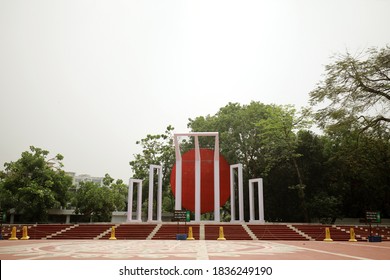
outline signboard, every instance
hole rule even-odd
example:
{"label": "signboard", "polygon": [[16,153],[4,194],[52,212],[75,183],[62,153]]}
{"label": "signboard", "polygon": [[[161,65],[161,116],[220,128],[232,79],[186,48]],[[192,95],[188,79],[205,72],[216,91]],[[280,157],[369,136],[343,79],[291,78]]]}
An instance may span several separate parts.
{"label": "signboard", "polygon": [[381,223],[381,221],[380,212],[374,211],[367,211],[366,214],[366,219],[368,223]]}
{"label": "signboard", "polygon": [[190,220],[190,211],[180,210],[175,210],[173,214],[173,216],[172,221],[185,222],[189,222]]}

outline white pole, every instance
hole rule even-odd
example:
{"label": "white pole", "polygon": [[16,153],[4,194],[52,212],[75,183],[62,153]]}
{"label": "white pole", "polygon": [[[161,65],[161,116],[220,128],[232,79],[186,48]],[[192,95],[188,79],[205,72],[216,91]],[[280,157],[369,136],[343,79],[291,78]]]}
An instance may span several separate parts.
{"label": "white pole", "polygon": [[157,212],[157,219],[160,223],[162,220],[162,166],[159,166],[159,170],[158,192]]}
{"label": "white pole", "polygon": [[142,208],[142,180],[138,180],[138,190],[137,207],[137,221],[141,222],[142,220],[141,216]]}
{"label": "white pole", "polygon": [[182,208],[182,162],[180,148],[177,135],[174,135],[175,150],[176,156],[176,176],[175,174],[176,179],[176,183],[175,206],[175,210],[181,210]]}
{"label": "white pole", "polygon": [[148,203],[148,221],[152,221],[153,219],[153,198],[154,176],[154,169],[152,165],[150,165],[149,172],[149,186]]}
{"label": "white pole", "polygon": [[235,197],[234,180],[235,176],[234,175],[234,165],[231,165],[230,168],[230,194],[231,214],[231,220],[232,222],[235,221]]}
{"label": "white pole", "polygon": [[220,222],[220,173],[219,154],[219,141],[218,132],[215,136],[214,160],[214,219],[216,222]]}
{"label": "white pole", "polygon": [[129,180],[128,193],[128,206],[127,217],[127,221],[131,222],[132,221],[132,217],[133,199],[133,180],[131,179]]}
{"label": "white pole", "polygon": [[195,220],[196,222],[200,222],[201,204],[201,160],[199,144],[198,136],[195,136]]}
{"label": "white pole", "polygon": [[254,210],[254,180],[252,179],[250,180],[249,181],[249,193],[250,211],[250,220],[252,223],[255,219]]}
{"label": "white pole", "polygon": [[240,222],[244,221],[244,203],[243,184],[243,168],[242,164],[238,164],[238,177],[239,195],[239,220]]}
{"label": "white pole", "polygon": [[263,180],[264,179],[260,178],[258,184],[258,189],[259,207],[259,219],[261,223],[263,223],[265,222],[264,217],[264,203],[263,186]]}

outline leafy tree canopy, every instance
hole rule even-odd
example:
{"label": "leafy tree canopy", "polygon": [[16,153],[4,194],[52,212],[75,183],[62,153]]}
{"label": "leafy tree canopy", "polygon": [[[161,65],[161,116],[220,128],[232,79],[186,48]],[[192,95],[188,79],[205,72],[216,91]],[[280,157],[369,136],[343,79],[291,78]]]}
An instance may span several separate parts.
{"label": "leafy tree canopy", "polygon": [[[281,106],[252,101],[249,105],[241,105],[237,103],[230,103],[226,106],[220,109],[214,116],[198,117],[193,120],[191,118],[188,126],[194,131],[218,131],[220,135],[220,146],[221,152],[231,164],[236,163],[242,163],[244,168],[244,180],[259,177],[267,177],[273,168],[279,165],[288,163],[293,166],[293,172],[297,175],[291,180],[285,180],[283,187],[286,191],[288,187],[292,188],[297,191],[299,201],[304,219],[309,220],[305,200],[305,185],[303,180],[302,172],[296,159],[300,155],[296,153],[297,143],[296,131],[307,127],[308,123],[304,117],[299,116],[295,109],[291,106]],[[201,143],[206,146],[209,143]]]}
{"label": "leafy tree canopy", "polygon": [[[231,164],[242,163],[244,167],[244,181],[258,177],[264,178],[264,193],[266,220],[271,221],[313,221],[317,219],[332,221],[338,217],[361,217],[368,208],[381,211],[385,218],[389,216],[389,191],[390,133],[381,127],[375,127],[376,134],[371,134],[374,130],[367,129],[362,131],[362,124],[343,117],[337,120],[339,125],[331,124],[324,135],[318,135],[308,130],[310,123],[306,115],[300,114],[291,106],[269,105],[254,101],[246,105],[230,103],[223,107],[214,115],[200,116],[189,120],[188,127],[192,132],[217,131],[220,137],[220,151]],[[169,127],[164,134],[150,135],[138,142],[143,148],[142,152],[130,163],[137,178],[144,178],[147,187],[149,164],[164,164],[164,188],[168,191],[170,173],[175,158],[172,138],[173,128]],[[209,137],[200,137],[199,141],[202,148],[214,148],[214,140]],[[164,193],[164,209],[173,209],[173,198]],[[182,153],[193,147],[192,138],[181,144]],[[249,213],[247,187],[244,192],[246,218]],[[229,204],[221,210],[229,214],[230,209]],[[324,123],[330,123],[329,119],[323,118]]]}
{"label": "leafy tree canopy", "polygon": [[89,181],[80,182],[75,194],[74,194],[72,203],[75,208],[75,214],[83,214],[86,221],[101,222],[106,222],[111,221],[111,216],[113,211],[126,211],[127,187],[122,180],[115,180],[107,173],[103,179],[103,185]]}
{"label": "leafy tree canopy", "polygon": [[170,124],[166,129],[164,133],[155,135],[151,135],[149,134],[144,138],[136,142],[136,144],[141,145],[142,149],[141,153],[134,155],[135,159],[129,163],[132,169],[135,178],[148,178],[149,166],[153,164],[162,165],[163,169],[164,178],[163,179],[164,184],[168,183],[169,179],[170,171],[173,165],[175,158],[174,150],[173,145],[173,133],[174,129]]}
{"label": "leafy tree canopy", "polygon": [[22,152],[21,158],[14,162],[5,163],[5,171],[0,172],[0,200],[2,209],[15,209],[17,213],[22,215],[22,220],[30,222],[39,222],[46,221],[48,208],[58,208],[61,206],[65,206],[68,198],[68,190],[72,184],[72,179],[61,169],[63,166],[62,162],[63,156],[59,154],[52,158],[48,158],[49,152],[40,148],[31,146],[29,151]]}
{"label": "leafy tree canopy", "polygon": [[335,126],[343,125],[356,126],[363,130],[375,130],[379,127],[390,129],[390,46],[381,49],[372,48],[358,56],[354,56],[349,53],[337,56],[336,61],[326,66],[326,70],[325,79],[319,83],[316,89],[310,92],[310,101],[312,106],[319,106],[324,103],[326,106],[317,110],[315,116],[320,127],[330,129]]}
{"label": "leafy tree canopy", "polygon": [[135,143],[142,147],[142,152],[134,155],[135,158],[129,163],[132,169],[134,178],[143,178],[143,201],[147,199],[148,187],[149,169],[150,165],[162,165],[163,198],[163,207],[165,211],[172,212],[174,208],[174,199],[170,187],[170,176],[175,160],[175,153],[173,143],[173,135],[174,127],[168,125],[164,133],[153,135],[149,134],[144,138]]}

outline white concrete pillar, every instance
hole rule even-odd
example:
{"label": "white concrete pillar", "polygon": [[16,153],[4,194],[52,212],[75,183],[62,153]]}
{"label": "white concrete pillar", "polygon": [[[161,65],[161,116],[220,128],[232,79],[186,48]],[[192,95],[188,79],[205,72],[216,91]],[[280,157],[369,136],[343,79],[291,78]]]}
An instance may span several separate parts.
{"label": "white concrete pillar", "polygon": [[195,220],[196,222],[200,222],[201,214],[201,160],[198,136],[195,136]]}
{"label": "white concrete pillar", "polygon": [[174,135],[175,153],[176,158],[176,162],[175,187],[175,210],[181,210],[182,208],[182,160],[179,143],[178,140],[178,135]]}
{"label": "white concrete pillar", "polygon": [[157,207],[157,221],[160,222],[162,221],[162,179],[163,175],[162,171],[162,167],[161,165],[159,169],[158,186],[158,190]]}
{"label": "white concrete pillar", "polygon": [[[141,215],[142,207],[142,180],[136,179],[130,179],[129,181],[128,196],[128,202],[127,221],[130,222],[134,221],[138,222],[142,221]],[[132,216],[133,212],[132,207],[133,209],[133,193],[134,185],[137,185],[138,189],[137,201],[136,220],[133,220]]]}
{"label": "white concrete pillar", "polygon": [[[264,212],[263,191],[263,179],[261,178],[258,178],[254,179],[250,179],[249,182],[249,192],[250,212],[250,222],[258,222],[263,223],[265,222],[264,217]],[[257,183],[258,191],[258,204],[259,218],[257,221],[255,218],[255,214],[254,195],[254,191],[255,183]]]}
{"label": "white concrete pillar", "polygon": [[[242,164],[235,164],[230,166],[230,179],[231,201],[231,221],[238,221],[243,222],[244,220],[244,201],[243,196],[244,198],[243,191],[243,169]],[[238,199],[239,215],[238,219],[236,219],[235,214],[236,209],[235,200],[235,191],[234,187],[235,175],[234,170],[237,169],[238,185]]]}
{"label": "white concrete pillar", "polygon": [[263,223],[265,222],[264,215],[264,203],[263,186],[263,180],[261,177],[258,183],[258,190],[259,212],[259,220],[262,224]]}
{"label": "white concrete pillar", "polygon": [[219,151],[219,138],[217,133],[215,136],[214,158],[214,221],[219,222],[220,222],[220,172]]}
{"label": "white concrete pillar", "polygon": [[158,165],[150,165],[149,172],[149,183],[148,204],[148,221],[154,221],[153,218],[153,211],[154,189],[154,170],[158,170],[158,183],[157,204],[157,221],[161,221],[162,196],[162,167]]}
{"label": "white concrete pillar", "polygon": [[151,164],[149,170],[149,182],[148,201],[148,222],[153,220],[153,197],[154,187],[154,169]]}
{"label": "white concrete pillar", "polygon": [[184,133],[174,134],[174,139],[176,159],[176,173],[175,177],[176,181],[175,202],[175,210],[181,210],[182,206],[182,159],[180,151],[180,147],[178,137],[182,136],[187,137],[195,137],[195,220],[200,221],[201,205],[201,163],[199,143],[198,140],[198,136],[208,136],[215,137],[214,160],[214,220],[220,222],[220,181],[219,158],[219,143],[218,132],[193,132],[191,133]]}
{"label": "white concrete pillar", "polygon": [[130,178],[128,189],[128,202],[127,217],[127,221],[130,222],[133,220],[133,193],[134,181],[131,179]]}

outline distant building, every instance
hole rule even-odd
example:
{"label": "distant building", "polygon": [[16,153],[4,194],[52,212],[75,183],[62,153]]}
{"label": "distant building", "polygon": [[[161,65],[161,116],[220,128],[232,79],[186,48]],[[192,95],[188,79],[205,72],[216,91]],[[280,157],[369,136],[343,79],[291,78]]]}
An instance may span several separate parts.
{"label": "distant building", "polygon": [[75,186],[76,190],[79,188],[80,182],[93,182],[99,185],[99,186],[103,186],[103,181],[104,177],[94,177],[87,174],[82,174],[78,175],[77,176],[75,172],[67,172],[66,174],[72,177],[73,181],[73,185]]}

